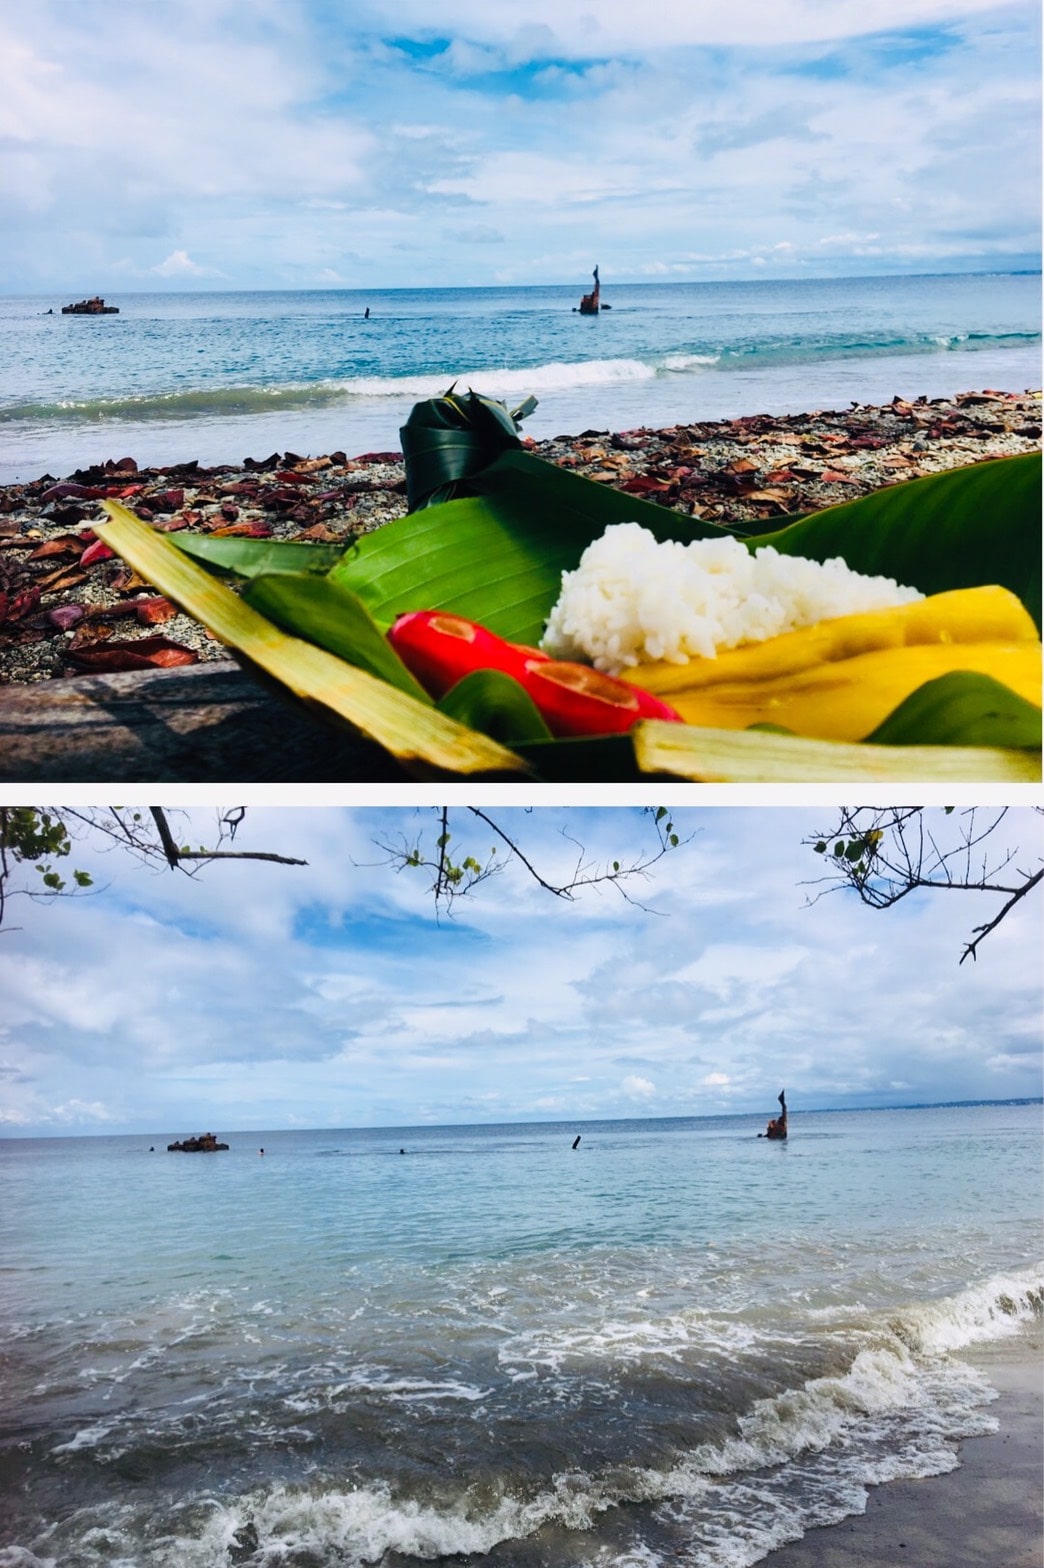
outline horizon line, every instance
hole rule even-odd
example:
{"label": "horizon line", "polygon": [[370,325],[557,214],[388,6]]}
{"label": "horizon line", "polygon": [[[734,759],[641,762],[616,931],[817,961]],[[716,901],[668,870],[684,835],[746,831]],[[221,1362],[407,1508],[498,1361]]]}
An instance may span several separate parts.
{"label": "horizon line", "polygon": [[[297,285],[202,287],[194,280],[193,285],[162,287],[149,286],[122,288],[116,283],[106,285],[122,294],[233,294],[370,293],[387,294],[406,293],[523,291],[550,288],[574,289],[580,285],[572,280],[516,283],[446,284],[404,284],[391,286],[339,283]],[[855,281],[864,279],[1017,276],[1040,277],[1044,268],[1043,257],[1036,267],[985,267],[981,269],[948,269],[914,272],[867,271],[848,273],[798,273],[769,276],[733,277],[651,278],[610,280],[607,286],[633,288],[714,284],[737,285],[768,283],[810,283]],[[0,298],[41,297],[52,292],[61,292],[62,285],[56,284],[31,290],[0,287]]]}
{"label": "horizon line", "polygon": [[[737,1119],[763,1116],[765,1112],[759,1109],[667,1116],[564,1116],[550,1120],[520,1120],[502,1122],[400,1123],[350,1126],[225,1128],[230,1135],[295,1133],[416,1132],[473,1129],[574,1126],[585,1127],[626,1122],[635,1123]],[[1044,1095],[996,1097],[944,1101],[923,1101],[882,1105],[818,1106],[796,1111],[797,1116],[807,1115],[1016,1106],[1044,1105]],[[153,1130],[142,1132],[7,1133],[0,1135],[0,1143],[73,1137],[132,1138],[167,1135]],[[796,1114],[788,1105],[788,1115]]]}

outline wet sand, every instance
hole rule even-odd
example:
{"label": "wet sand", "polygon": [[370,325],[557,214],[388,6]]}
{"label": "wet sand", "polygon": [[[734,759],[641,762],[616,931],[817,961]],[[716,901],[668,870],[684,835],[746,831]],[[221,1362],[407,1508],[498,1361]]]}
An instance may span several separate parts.
{"label": "wet sand", "polygon": [[770,1553],[765,1568],[883,1568],[905,1563],[910,1568],[1041,1568],[1044,1554],[1044,1344],[1039,1327],[1032,1335],[970,1352],[967,1357],[984,1372],[1001,1396],[989,1409],[999,1422],[997,1433],[965,1440],[959,1447],[959,1468],[941,1476],[884,1484],[870,1491],[865,1513],[811,1532],[801,1540]]}

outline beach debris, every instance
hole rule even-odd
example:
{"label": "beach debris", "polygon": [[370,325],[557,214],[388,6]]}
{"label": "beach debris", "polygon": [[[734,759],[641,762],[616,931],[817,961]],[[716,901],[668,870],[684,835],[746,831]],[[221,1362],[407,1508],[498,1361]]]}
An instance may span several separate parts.
{"label": "beach debris", "polygon": [[106,640],[99,646],[80,646],[70,649],[69,657],[79,668],[88,673],[107,673],[118,671],[183,666],[197,663],[200,656],[193,650],[166,637],[152,637],[133,641]]}
{"label": "beach debris", "polygon": [[[405,468],[401,451],[373,451],[350,457],[338,450],[320,458],[282,452],[209,467],[194,459],[147,468],[130,456],[104,461],[63,476],[45,474],[32,481],[0,486],[0,666],[0,682],[25,683],[84,673],[69,654],[75,628],[54,620],[50,612],[75,604],[87,617],[120,600],[113,561],[94,558],[80,573],[66,569],[96,540],[89,527],[103,499],[123,499],[158,533],[216,534],[222,528],[256,525],[254,537],[348,545],[407,512]],[[641,428],[557,436],[537,443],[522,437],[521,447],[565,469],[661,504],[697,520],[755,531],[901,481],[987,459],[1040,449],[1040,394],[975,391],[929,402],[900,398],[879,406],[683,423],[663,429]],[[191,618],[179,612],[167,625],[170,635],[206,662],[227,658],[227,650]],[[221,506],[234,499],[239,517],[230,523]],[[134,590],[129,602],[155,596],[145,587]],[[147,635],[148,627],[132,624],[125,636]],[[71,529],[83,529],[76,546],[68,543]],[[42,555],[40,550],[61,539],[67,543]],[[735,470],[740,459],[754,467]]]}

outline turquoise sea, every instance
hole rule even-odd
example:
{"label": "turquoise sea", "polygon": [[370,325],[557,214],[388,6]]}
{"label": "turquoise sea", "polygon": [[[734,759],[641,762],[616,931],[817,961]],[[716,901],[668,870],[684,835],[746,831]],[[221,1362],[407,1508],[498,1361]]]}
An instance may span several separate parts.
{"label": "turquoise sea", "polygon": [[168,1154],[165,1144],[206,1127],[164,1129],[141,1137],[0,1141],[0,1498],[0,1562],[7,1568],[222,1568],[243,1561],[269,1568],[397,1568],[442,1561],[468,1568],[748,1568],[785,1541],[864,1508],[868,1487],[952,1469],[959,1439],[993,1429],[991,1386],[963,1352],[1023,1332],[1044,1302],[1040,1103],[806,1115],[792,1102],[789,1143],[759,1140],[766,1117],[228,1134],[226,1154]]}
{"label": "turquoise sea", "polygon": [[1015,391],[1040,387],[1041,293],[1037,275],[993,274],[726,283],[617,285],[604,275],[602,314],[583,318],[575,308],[590,278],[568,287],[110,295],[118,316],[62,317],[63,297],[0,298],[0,482],[66,475],[80,466],[128,455],[149,466],[197,458],[208,465],[292,450],[301,455],[397,450],[399,428],[414,403],[456,382],[516,404],[533,393],[540,405],[524,427],[533,438],[717,419],[744,414],[797,412],[988,388]]}

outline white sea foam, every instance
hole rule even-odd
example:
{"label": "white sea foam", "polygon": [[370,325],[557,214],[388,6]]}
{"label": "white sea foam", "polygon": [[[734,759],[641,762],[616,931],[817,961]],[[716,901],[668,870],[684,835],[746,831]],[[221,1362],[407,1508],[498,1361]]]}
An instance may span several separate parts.
{"label": "white sea foam", "polygon": [[940,1300],[909,1305],[892,1321],[896,1334],[913,1349],[924,1354],[937,1354],[963,1349],[973,1344],[1012,1337],[1044,1310],[1044,1264],[997,1275]]}
{"label": "white sea foam", "polygon": [[687,372],[707,366],[718,364],[721,359],[720,353],[708,354],[679,354],[667,354],[663,360],[663,369],[672,372]]}
{"label": "white sea foam", "polygon": [[54,1454],[72,1453],[98,1447],[111,1435],[114,1429],[112,1423],[96,1423],[77,1432],[72,1439],[55,1447],[50,1451]]}
{"label": "white sea foam", "polygon": [[582,1364],[628,1369],[644,1363],[672,1361],[683,1365],[697,1347],[700,1357],[717,1355],[739,1357],[759,1344],[759,1332],[746,1322],[695,1312],[652,1317],[601,1319],[587,1325],[581,1321],[534,1329],[510,1338],[497,1349],[500,1364],[507,1367],[529,1366],[559,1371]]}
{"label": "white sea foam", "polygon": [[[682,1528],[688,1553],[705,1568],[749,1568],[774,1547],[864,1508],[868,1486],[899,1477],[939,1473],[954,1466],[956,1440],[996,1425],[981,1409],[993,1392],[975,1370],[955,1361],[927,1369],[897,1341],[860,1352],[842,1377],[819,1378],[755,1404],[739,1418],[737,1436],[699,1446],[687,1456],[661,1466],[619,1466],[595,1475],[580,1469],[560,1474],[529,1496],[464,1487],[438,1501],[404,1495],[381,1483],[258,1488],[232,1501],[211,1499],[201,1523],[204,1497],[192,1501],[193,1529],[172,1533],[140,1550],[144,1520],[123,1513],[122,1530],[114,1519],[106,1532],[109,1555],[98,1562],[133,1561],[144,1568],[209,1568],[225,1560],[238,1532],[249,1524],[257,1534],[261,1559],[279,1561],[309,1554],[316,1562],[362,1568],[392,1552],[423,1560],[488,1553],[506,1540],[525,1541],[547,1526],[590,1533],[602,1516],[624,1504],[651,1504],[666,1525]],[[606,1568],[645,1568],[660,1560],[649,1545],[625,1540],[599,1553]]]}
{"label": "white sea foam", "polygon": [[441,396],[452,383],[460,394],[472,388],[487,396],[508,399],[582,387],[646,381],[656,377],[656,366],[637,359],[619,358],[574,361],[551,361],[519,370],[496,366],[480,369],[445,371],[434,374],[416,373],[390,377],[367,376],[347,378],[339,384],[344,392],[354,397],[378,398],[389,397],[422,399]]}

